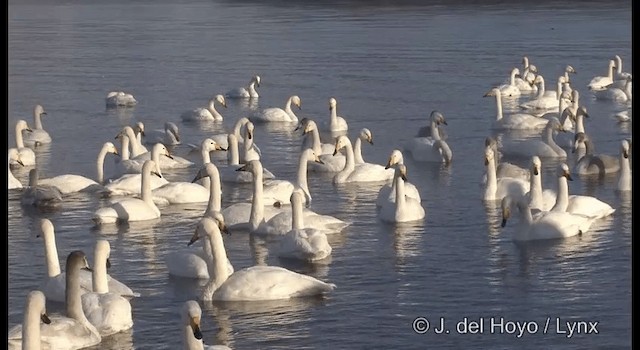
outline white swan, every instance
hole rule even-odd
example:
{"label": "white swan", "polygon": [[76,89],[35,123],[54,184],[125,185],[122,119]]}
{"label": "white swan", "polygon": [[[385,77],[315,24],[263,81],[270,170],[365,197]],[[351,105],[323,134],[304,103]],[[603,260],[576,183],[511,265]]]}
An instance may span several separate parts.
{"label": "white swan", "polygon": [[[36,161],[35,152],[30,148],[25,147],[22,131],[25,130],[28,132],[32,132],[32,129],[28,125],[26,121],[22,120],[17,120],[15,127],[15,134],[16,148],[20,155],[20,159],[22,163],[21,167],[22,166],[32,166],[36,165]],[[17,161],[13,161],[10,165],[14,166],[18,165]]]}
{"label": "white swan", "polygon": [[589,90],[601,90],[606,89],[606,87],[614,82],[613,77],[614,79],[614,73],[616,69],[616,65],[614,60],[609,60],[608,70],[606,76],[597,76],[593,78],[588,85]]}
{"label": "white swan", "polygon": [[260,122],[299,122],[297,117],[291,108],[292,104],[301,109],[301,101],[298,95],[293,95],[287,99],[284,109],[278,108],[267,108],[251,116],[250,120],[257,123]]}
{"label": "white swan", "polygon": [[[210,138],[205,138],[200,144],[199,149],[201,154],[202,164],[204,165],[211,162],[211,157],[210,153],[214,151],[227,151],[227,149],[220,146],[220,145]],[[210,179],[206,176],[196,181],[191,181],[201,185],[208,189],[210,188]]]}
{"label": "white swan", "polygon": [[229,275],[226,270],[227,257],[221,233],[218,225],[213,218],[205,217],[199,222],[194,235],[190,241],[194,241],[201,237],[205,239],[203,246],[208,258],[208,266],[212,277],[204,288],[202,294],[202,300],[247,301],[272,300],[287,299],[306,296],[319,295],[333,291],[337,287],[333,284],[326,283],[312,277],[294,272],[281,267],[271,266],[255,266],[246,268]]}
{"label": "white swan", "polygon": [[179,181],[174,182],[170,182],[152,190],[153,201],[158,204],[174,204],[197,203],[207,202],[209,200],[210,190],[206,187],[198,183]]}
{"label": "white swan", "polygon": [[202,339],[203,337],[200,326],[202,311],[197,301],[193,300],[189,300],[183,304],[181,315],[182,350],[232,350],[228,347],[223,345],[217,345],[209,346],[204,344]]}
{"label": "white swan", "polygon": [[388,181],[392,179],[394,173],[392,169],[386,169],[382,165],[370,163],[355,164],[355,157],[352,145],[347,136],[341,135],[336,140],[334,155],[344,148],[345,152],[346,160],[344,168],[333,177],[333,184],[355,182],[375,182]]}
{"label": "white swan", "polygon": [[48,114],[44,110],[44,108],[40,105],[36,105],[33,112],[34,118],[34,127],[31,132],[24,134],[24,143],[29,146],[33,146],[37,144],[47,144],[53,142],[49,134],[43,127],[41,117]]}
{"label": "white swan", "polygon": [[328,242],[326,234],[320,230],[314,227],[316,225],[306,226],[303,211],[304,193],[300,190],[295,190],[291,196],[291,228],[282,238],[277,249],[277,255],[282,258],[296,259],[311,262],[324,259],[331,254],[332,248]]}
{"label": "white swan", "polygon": [[8,151],[8,189],[18,189],[23,188],[22,183],[15,177],[11,171],[11,162],[14,161],[19,165],[23,165],[18,150],[15,148],[10,148]]}
{"label": "white swan", "polygon": [[557,196],[556,192],[550,189],[542,190],[541,167],[541,162],[540,157],[534,156],[531,163],[530,191],[524,195],[528,200],[529,209],[534,209],[542,211],[548,211],[555,205]]}
{"label": "white swan", "polygon": [[533,86],[533,82],[535,79],[538,71],[536,66],[532,64],[531,65],[527,56],[523,56],[522,62],[523,66],[523,72],[522,76],[524,80],[532,84]]}
{"label": "white swan", "polygon": [[[55,231],[52,222],[48,219],[41,219],[39,223],[37,237],[42,237],[44,243],[46,264],[47,268],[47,276],[41,286],[41,288],[46,295],[47,299],[58,302],[65,302],[66,278],[66,272],[61,272],[55,238]],[[107,281],[109,290],[127,298],[138,297],[141,295],[133,291],[128,286],[107,274]],[[87,270],[81,270],[79,276],[82,294],[93,290],[92,274]]]}
{"label": "white swan", "polygon": [[595,98],[601,100],[610,100],[620,102],[627,102],[632,100],[632,81],[631,77],[626,79],[624,84],[622,88],[613,86],[609,86],[601,90],[597,90],[593,91]]}
{"label": "white swan", "polygon": [[452,152],[446,141],[442,140],[440,135],[438,126],[441,124],[448,125],[443,115],[438,111],[435,110],[431,112],[430,119],[430,125],[431,137],[414,137],[405,147],[405,151],[410,152],[414,160],[424,162],[434,162],[450,164],[452,160]]}
{"label": "white swan", "polygon": [[[109,182],[104,185],[106,195],[131,195],[140,194],[140,185],[142,177],[141,173],[144,166],[145,161],[140,169],[140,173],[129,174],[125,174],[118,178]],[[164,145],[160,144],[156,144],[152,150],[152,155],[151,160],[153,160],[156,168],[155,170],[159,177],[150,177],[150,187],[152,190],[169,183],[162,175],[159,164],[160,164],[159,159],[162,156],[170,157],[168,151]],[[125,159],[120,162],[121,166],[120,167],[132,172],[137,170],[137,166],[141,163],[138,161],[130,161]]]}
{"label": "white swan", "polygon": [[500,91],[496,88],[495,88],[485,94],[484,97],[495,96],[497,112],[496,119],[492,122],[492,126],[494,129],[505,130],[540,130],[544,128],[547,122],[547,120],[525,113],[516,113],[505,116],[503,116],[503,110]]}
{"label": "white swan", "polygon": [[580,157],[574,167],[575,172],[580,175],[603,175],[618,172],[620,169],[620,164],[618,158],[610,155],[602,154],[594,154],[595,149],[592,141],[586,133],[576,133],[575,138],[573,152],[578,148],[580,144],[583,144],[585,148],[585,152],[584,156]]}
{"label": "white swan", "polygon": [[541,212],[532,215],[531,210],[525,199],[516,197],[506,196],[502,201],[501,205],[502,211],[502,221],[501,226],[505,228],[507,221],[511,215],[511,207],[514,201],[520,213],[520,221],[512,238],[514,241],[526,241],[565,238],[582,234],[588,231],[595,219],[587,216],[565,212],[555,212],[551,211]]}
{"label": "white swan", "polygon": [[540,75],[538,75],[535,81],[538,85],[538,92],[535,98],[529,101],[519,104],[520,109],[536,111],[553,109],[558,107],[560,97],[563,91],[563,86],[565,82],[564,74],[558,77],[557,86],[556,90],[545,91],[545,87],[544,78]]}
{"label": "white swan", "polygon": [[[376,206],[381,207],[384,203],[389,202],[395,202],[396,195],[395,190],[395,181],[392,181],[391,184],[384,184],[380,189],[376,201]],[[401,151],[397,149],[392,151],[385,168],[390,168],[397,164],[404,164],[403,156]],[[417,188],[411,183],[405,180],[404,185],[405,191],[405,195],[414,199],[419,202],[421,201],[421,197],[419,192]]]}
{"label": "white swan", "polygon": [[109,153],[117,155],[119,154],[114,144],[110,142],[106,142],[102,147],[98,155],[96,162],[97,176],[96,180],[93,180],[84,176],[72,174],[65,174],[45,179],[40,179],[39,184],[56,187],[62,194],[66,194],[83,191],[93,191],[104,190],[102,184],[104,181],[104,161],[107,154]]}
{"label": "white swan", "polygon": [[416,221],[424,219],[425,215],[425,211],[420,202],[414,198],[406,196],[405,193],[404,181],[407,181],[407,175],[406,165],[398,163],[393,166],[395,170],[394,174],[395,192],[396,197],[394,202],[386,201],[380,208],[378,215],[382,221],[391,223]]}
{"label": "white swan", "polygon": [[180,138],[179,129],[175,123],[171,122],[164,122],[164,129],[157,129],[146,133],[144,139],[146,144],[153,144],[160,143],[171,146],[181,144]]}
{"label": "white swan", "polygon": [[614,213],[615,209],[608,204],[592,196],[580,195],[569,195],[568,190],[568,180],[572,181],[568,166],[564,163],[559,165],[558,170],[558,189],[556,203],[551,210],[553,212],[565,212],[582,215],[596,219],[604,218]]}
{"label": "white swan", "polygon": [[84,293],[81,297],[82,307],[84,313],[91,324],[95,326],[101,336],[108,336],[132,328],[133,324],[131,306],[130,301],[117,293],[109,291],[107,276],[107,268],[111,266],[109,258],[110,254],[110,245],[108,240],[96,240],[94,251],[92,276],[93,288],[93,292]]}
{"label": "white swan", "polygon": [[26,206],[45,207],[49,207],[56,206],[62,202],[62,194],[55,186],[40,185],[38,182],[38,170],[35,168],[30,170],[29,175],[29,183],[28,187],[24,189],[21,199],[21,204]]}
{"label": "white swan", "polygon": [[627,139],[621,141],[620,164],[620,174],[619,179],[617,185],[617,191],[622,192],[628,192],[632,191],[632,181],[630,165],[629,158],[629,143]]}
{"label": "white swan", "polygon": [[[97,330],[87,319],[82,309],[81,298],[81,291],[79,279],[79,271],[83,268],[89,268],[85,254],[81,251],[73,251],[69,255],[66,261],[67,278],[66,283],[66,299],[65,297],[66,310],[65,315],[49,315],[50,324],[45,323],[40,325],[40,337],[39,342],[29,339],[27,339],[31,344],[38,345],[46,349],[59,349],[63,350],[80,349],[92,346],[100,343],[102,338]],[[9,330],[9,335],[8,337],[11,349],[21,349],[22,337],[32,337],[25,328],[23,334],[23,328],[21,324]]]}
{"label": "white swan", "polygon": [[[183,168],[191,167],[194,163],[182,157],[170,155],[168,149],[167,151],[166,146],[158,142],[152,149],[153,150],[159,145],[164,148],[165,152],[165,157],[158,157],[159,164],[160,168],[170,169]],[[130,160],[138,163],[133,168],[137,170],[144,162],[144,161],[152,159],[152,152],[147,152],[137,155]]]}
{"label": "white swan", "polygon": [[136,105],[137,101],[132,94],[121,91],[112,91],[107,94],[105,101],[108,108],[113,107],[131,107]]}
{"label": "white swan", "polygon": [[258,148],[254,147],[255,143],[255,127],[253,123],[249,120],[244,126],[241,133],[244,141],[242,144],[242,150],[240,153],[240,163],[245,163],[252,160],[259,160],[261,157],[261,153]]}
{"label": "white swan", "polygon": [[301,150],[309,148],[313,149],[315,153],[319,156],[326,155],[332,155],[334,150],[334,143],[321,143],[319,131],[316,122],[308,118],[303,118],[298,125],[294,131],[301,129],[303,130],[303,141],[301,146]]}
{"label": "white swan", "polygon": [[567,154],[565,150],[558,146],[553,137],[554,132],[559,131],[564,132],[564,129],[557,117],[553,117],[547,120],[543,118],[547,123],[547,124],[541,134],[541,139],[534,140],[503,142],[502,145],[501,152],[505,155],[529,158],[536,156],[543,158],[566,158]]}
{"label": "white swan", "polygon": [[526,193],[530,191],[530,183],[519,178],[511,178],[507,177],[497,178],[496,173],[495,158],[494,151],[489,147],[485,147],[485,169],[487,176],[487,180],[485,186],[483,198],[486,201],[492,201],[501,200],[508,195],[513,195],[517,197],[522,197]]}
{"label": "white swan", "polygon": [[[334,154],[335,149],[335,145],[331,145],[330,153],[320,154],[315,151],[316,149],[320,149],[321,152],[328,151],[327,144],[319,144],[319,139],[318,132],[315,128],[315,123],[312,121],[308,124],[313,140],[317,137],[318,143],[314,140],[313,145],[314,152],[318,155],[320,162],[316,162],[315,160],[310,160],[309,165],[309,171],[314,172],[338,172],[345,168],[346,156],[340,153]],[[363,128],[356,137],[353,144],[354,162],[356,165],[366,163],[362,156],[362,142],[365,141],[373,146],[373,139],[371,131],[367,128]]]}
{"label": "white swan", "polygon": [[348,131],[348,125],[345,119],[341,116],[337,116],[337,103],[336,99],[332,97],[329,101],[330,117],[329,123],[323,123],[323,130],[331,132],[341,132]]}
{"label": "white swan", "polygon": [[614,57],[616,70],[614,76],[614,81],[616,80],[620,80],[624,81],[626,79],[631,77],[631,73],[625,72],[623,72],[622,64],[622,60],[620,56],[619,55],[615,55]]}
{"label": "white swan", "polygon": [[255,88],[260,86],[261,79],[259,75],[254,75],[249,83],[248,87],[242,87],[233,89],[227,92],[225,96],[232,99],[255,98],[260,97]]}
{"label": "white swan", "polygon": [[[240,163],[238,139],[234,134],[228,134],[227,137],[228,138],[227,143],[229,146],[227,156],[228,157],[227,166],[219,167],[220,177],[223,182],[240,183],[253,183],[253,177],[251,173],[238,171],[236,170],[243,165]],[[275,175],[263,167],[263,179],[266,180],[275,179]]]}
{"label": "white swan", "polygon": [[97,210],[93,217],[93,221],[98,225],[106,223],[115,223],[118,221],[123,221],[127,222],[134,221],[141,221],[159,218],[161,214],[159,210],[153,201],[152,196],[150,178],[152,174],[161,177],[155,170],[157,165],[154,161],[148,160],[144,164],[141,176],[141,198],[127,198],[112,204],[108,207],[104,207]]}
{"label": "white swan", "polygon": [[508,83],[502,84],[498,87],[502,96],[505,97],[518,97],[521,95],[521,91],[517,84],[515,79],[520,73],[519,68],[513,68],[510,74],[510,79]]}
{"label": "white swan", "polygon": [[[506,177],[519,178],[526,181],[529,181],[531,172],[529,170],[509,162],[501,161],[498,158],[500,154],[498,148],[498,143],[495,139],[491,137],[487,137],[485,140],[485,148],[490,147],[494,153],[495,160],[496,166],[496,174],[497,178]],[[486,174],[484,174],[482,182],[484,184],[486,184]]]}
{"label": "white swan", "polygon": [[223,117],[215,108],[216,103],[217,103],[226,108],[227,107],[226,102],[224,96],[220,95],[217,95],[209,101],[207,107],[203,107],[184,112],[181,116],[182,121],[214,121],[218,122],[223,121]]}
{"label": "white swan", "polygon": [[239,143],[245,142],[241,133],[246,123],[250,121],[248,117],[241,117],[235,122],[233,127],[231,133],[224,133],[212,135],[210,138],[220,145],[222,148],[229,149],[228,139],[228,135],[231,134],[235,135]]}
{"label": "white swan", "polygon": [[[130,158],[134,158],[140,155],[148,152],[147,148],[141,144],[135,133],[133,128],[129,126],[125,126],[116,136],[116,139],[122,136],[127,136],[129,139],[129,144],[131,149],[130,152]],[[143,131],[141,129],[141,134]]]}
{"label": "white swan", "polygon": [[46,299],[44,294],[40,290],[35,290],[28,293],[24,309],[23,320],[20,333],[17,326],[9,330],[8,343],[8,348],[13,350],[22,349],[37,350],[42,349],[41,338],[41,322],[47,325],[52,323],[46,312]]}

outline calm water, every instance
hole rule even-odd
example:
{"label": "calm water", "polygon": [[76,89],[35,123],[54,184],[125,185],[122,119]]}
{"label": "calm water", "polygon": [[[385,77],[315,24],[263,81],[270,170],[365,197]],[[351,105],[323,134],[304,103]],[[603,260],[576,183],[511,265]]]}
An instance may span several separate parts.
{"label": "calm water", "polygon": [[[572,79],[592,117],[585,123],[599,152],[617,155],[621,138],[630,137],[630,124],[616,124],[609,116],[629,106],[593,100],[585,86],[594,75],[604,75],[609,58],[618,53],[624,60],[623,70],[631,72],[631,2],[552,2],[476,5],[443,2],[400,6],[340,1],[316,5],[312,2],[256,1],[164,1],[89,3],[78,1],[51,2],[17,1],[9,3],[9,146],[15,145],[13,127],[19,118],[32,123],[32,107],[40,102],[48,113],[43,123],[55,141],[36,151],[41,178],[76,172],[93,178],[95,157],[101,144],[114,138],[121,127],[142,120],[149,129],[161,128],[165,120],[178,123],[185,143],[195,143],[230,126],[252,109],[279,106],[293,93],[302,97],[302,116],[326,121],[330,96],[338,99],[338,112],[348,120],[351,136],[365,126],[373,132],[375,146],[364,145],[365,160],[383,164],[391,151],[413,136],[434,108],[442,111],[448,121],[447,131],[455,159],[450,167],[415,162],[405,154],[410,180],[420,189],[427,217],[417,225],[385,225],[377,220],[374,201],[379,186],[333,186],[329,177],[310,174],[313,209],[354,223],[342,232],[329,237],[334,252],[329,262],[321,265],[293,265],[268,254],[272,245],[240,231],[224,239],[227,252],[236,269],[262,263],[284,266],[336,284],[338,288],[325,298],[245,303],[203,303],[202,328],[206,344],[225,344],[235,349],[278,348],[425,348],[525,348],[540,349],[629,348],[631,343],[631,200],[615,195],[616,175],[593,181],[576,176],[570,187],[571,193],[595,195],[618,210],[582,237],[542,243],[513,244],[513,224],[500,230],[497,207],[483,204],[479,182],[483,172],[483,143],[495,114],[495,102],[481,96],[506,78],[526,54],[551,86],[568,63],[579,72]],[[169,277],[163,258],[168,252],[185,246],[205,205],[164,207],[160,221],[94,228],[90,217],[106,200],[89,195],[70,196],[58,211],[44,213],[20,207],[18,190],[10,192],[8,201],[9,325],[21,322],[26,292],[37,288],[46,274],[43,244],[34,234],[35,222],[45,216],[55,224],[61,262],[71,250],[83,249],[91,258],[95,239],[108,239],[112,245],[110,273],[143,295],[132,301],[134,329],[105,339],[98,349],[176,349],[180,345],[179,311],[184,301],[198,297],[202,282]],[[294,178],[301,135],[291,127],[257,126],[256,139],[263,152],[263,163],[281,178]],[[180,122],[181,112],[204,105],[211,96],[245,84],[256,73],[262,77],[259,102],[249,105],[229,100],[222,124],[193,125]],[[465,318],[474,320],[504,317],[505,321],[536,322],[537,334],[491,334],[487,326],[482,334],[457,334],[455,324]],[[104,98],[110,90],[132,91],[140,103],[133,109],[105,111]],[[555,321],[597,321],[599,334],[579,334],[569,338],[556,332]],[[415,334],[411,322],[422,315],[434,324],[444,317],[451,334]],[[223,207],[247,197],[249,187],[223,186]],[[544,162],[543,186],[555,188],[555,162]],[[198,169],[164,172],[170,180],[190,180]],[[28,168],[13,172],[26,184]],[[547,317],[552,317],[548,334],[541,332]],[[184,156],[187,147],[179,145],[173,152]],[[50,302],[49,312],[57,312],[62,306]],[[515,160],[526,167],[528,159]]]}

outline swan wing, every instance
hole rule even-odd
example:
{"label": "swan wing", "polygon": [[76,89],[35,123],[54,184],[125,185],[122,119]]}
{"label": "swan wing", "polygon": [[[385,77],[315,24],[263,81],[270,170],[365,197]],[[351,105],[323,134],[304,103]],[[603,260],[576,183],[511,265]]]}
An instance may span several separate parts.
{"label": "swan wing", "polygon": [[39,179],[38,183],[43,185],[52,186],[56,187],[62,194],[66,194],[86,190],[97,190],[103,188],[103,187],[93,180],[83,176],[71,174],[66,174],[57,176],[47,179]]}
{"label": "swan wing", "polygon": [[210,192],[209,190],[200,184],[187,182],[170,182],[157,188],[152,191],[154,197],[158,197],[166,199],[171,204],[206,202],[209,200]]}
{"label": "swan wing", "polygon": [[91,324],[95,326],[101,336],[107,336],[129,329],[133,326],[131,307],[129,300],[128,300],[116,293],[97,293],[92,292],[83,294],[81,299],[83,312]]}

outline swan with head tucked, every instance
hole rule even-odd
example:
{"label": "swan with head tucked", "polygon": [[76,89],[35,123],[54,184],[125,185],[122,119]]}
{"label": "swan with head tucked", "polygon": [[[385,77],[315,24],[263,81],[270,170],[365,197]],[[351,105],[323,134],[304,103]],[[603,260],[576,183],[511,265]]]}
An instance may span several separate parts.
{"label": "swan with head tucked", "polygon": [[62,202],[62,194],[56,187],[47,185],[42,185],[38,183],[38,170],[35,168],[30,170],[29,175],[29,186],[23,191],[21,199],[21,204],[26,206],[45,207],[54,207]]}
{"label": "swan with head tucked", "polygon": [[[15,127],[15,137],[16,145],[15,149],[19,152],[22,165],[20,166],[34,166],[36,163],[36,159],[34,151],[30,148],[25,147],[22,131],[25,130],[28,132],[32,132],[33,131],[28,125],[26,121],[22,120],[17,120]],[[12,161],[10,164],[14,166],[18,165],[17,161]]]}
{"label": "swan with head tucked", "polygon": [[110,153],[115,155],[119,154],[114,144],[110,142],[105,142],[98,155],[96,162],[97,175],[96,180],[93,180],[84,176],[72,174],[67,174],[59,175],[51,178],[41,179],[38,182],[43,185],[53,186],[57,188],[62,194],[66,194],[83,191],[95,191],[104,190],[103,181],[104,183],[104,163],[106,155]]}
{"label": "swan with head tucked", "polygon": [[181,116],[182,121],[213,121],[218,122],[223,121],[223,116],[215,109],[216,103],[220,105],[225,108],[227,108],[226,102],[224,96],[220,95],[216,95],[214,98],[210,99],[208,103],[207,107],[203,107],[184,112]]}
{"label": "swan with head tucked", "polygon": [[516,77],[520,75],[520,72],[518,68],[513,68],[510,74],[510,79],[508,83],[502,84],[498,87],[502,96],[505,97],[518,97],[521,95],[521,91],[516,82]]}
{"label": "swan with head tucked", "polygon": [[116,107],[132,107],[136,105],[137,101],[132,94],[121,91],[113,91],[109,92],[105,100],[107,108]]}
{"label": "swan with head tucked", "polygon": [[430,119],[431,120],[430,125],[431,137],[415,137],[405,145],[405,151],[410,152],[414,160],[424,162],[434,162],[450,164],[452,160],[452,152],[446,141],[443,140],[440,135],[439,126],[441,124],[448,125],[442,113],[435,110],[431,112]]}
{"label": "swan with head tucked", "polygon": [[293,95],[287,99],[284,109],[280,108],[267,108],[251,116],[250,120],[255,123],[264,122],[298,122],[298,119],[291,107],[292,104],[301,109],[301,101],[298,95]]}
{"label": "swan with head tucked", "polygon": [[378,216],[382,221],[391,223],[416,221],[424,219],[425,215],[425,211],[420,202],[414,198],[405,195],[405,191],[404,182],[407,181],[407,175],[406,165],[397,162],[393,167],[395,168],[394,176],[395,190],[395,202],[388,201],[383,204],[378,212]]}
{"label": "swan with head tucked", "polygon": [[[42,237],[44,243],[47,272],[47,276],[40,289],[45,293],[47,299],[58,302],[65,302],[66,278],[66,272],[61,272],[55,238],[55,231],[52,222],[48,219],[41,219],[39,223],[38,232],[35,236]],[[109,290],[122,296],[128,298],[138,297],[141,295],[133,291],[128,286],[107,274],[107,282]],[[81,288],[81,293],[89,292],[93,290],[92,274],[87,270],[80,270],[79,277]]]}
{"label": "swan with head tucked", "polygon": [[227,255],[219,226],[214,218],[206,217],[199,222],[194,235],[191,239],[190,243],[195,241],[201,237],[205,240],[203,247],[207,255],[210,275],[213,276],[205,286],[202,293],[202,300],[245,301],[277,300],[308,296],[319,295],[333,291],[337,286],[321,281],[312,277],[294,272],[281,267],[271,266],[255,266],[242,269],[229,275],[226,270]]}
{"label": "swan with head tucked", "polygon": [[[384,184],[380,189],[376,201],[376,206],[380,207],[387,202],[395,202],[396,197],[395,188],[395,181],[392,181],[391,184]],[[404,164],[403,156],[400,150],[396,149],[392,151],[385,168],[390,168],[397,164]],[[421,197],[419,192],[417,188],[411,183],[406,180],[404,182],[405,195],[414,199],[419,202],[421,201]]]}
{"label": "swan with head tucked", "polygon": [[512,239],[516,241],[527,241],[564,238],[575,236],[585,233],[589,230],[595,219],[587,216],[565,212],[542,211],[532,215],[531,209],[524,198],[507,196],[501,201],[502,217],[501,227],[505,227],[508,219],[511,217],[512,206],[515,205],[519,211],[520,216],[518,225]]}
{"label": "swan with head tucked", "polygon": [[331,254],[332,248],[328,242],[326,234],[322,231],[316,228],[315,225],[305,225],[303,210],[304,194],[299,188],[291,194],[291,220],[290,224],[291,228],[282,238],[277,249],[277,255],[282,258],[296,259],[308,262],[312,262],[324,259]]}
{"label": "swan with head tucked", "polygon": [[[66,278],[65,315],[48,315],[49,323],[40,324],[40,337],[39,342],[33,339],[26,339],[29,345],[39,346],[45,349],[81,349],[101,343],[102,338],[97,329],[87,319],[82,308],[79,274],[81,269],[89,267],[85,254],[81,251],[73,251],[68,256],[66,262],[67,280]],[[33,333],[29,334],[21,324],[9,330],[9,341],[11,349],[21,349],[22,337],[33,337]]]}
{"label": "swan with head tucked", "polygon": [[633,78],[629,77],[625,79],[623,87],[618,87],[611,85],[601,90],[594,90],[593,92],[596,99],[603,100],[610,100],[618,102],[628,102],[632,101],[632,79]]}
{"label": "swan with head tucked", "polygon": [[18,150],[15,148],[10,148],[8,151],[8,189],[18,189],[23,188],[22,183],[15,177],[11,171],[11,162],[14,161],[19,165],[23,165]]}
{"label": "swan with head tucked", "polygon": [[536,139],[521,141],[502,142],[501,152],[505,155],[529,158],[536,156],[543,158],[566,158],[567,156],[566,151],[556,144],[553,136],[554,132],[559,131],[564,132],[564,129],[557,117],[553,117],[545,121],[548,123],[541,134],[541,139]]}
{"label": "swan with head tucked", "polygon": [[94,261],[92,275],[93,291],[85,293],[81,296],[82,306],[83,311],[90,323],[95,326],[101,336],[106,336],[130,329],[133,325],[131,306],[129,300],[116,293],[109,290],[107,275],[107,270],[111,265],[109,258],[110,254],[110,243],[106,240],[97,240],[94,249]]}
{"label": "swan with head tucked", "polygon": [[343,132],[348,131],[348,125],[346,121],[342,116],[338,116],[337,111],[337,103],[336,99],[332,97],[329,100],[330,119],[328,123],[323,123],[321,128],[325,131],[332,132]]}
{"label": "swan with head tucked", "polygon": [[[28,293],[24,309],[23,322],[21,326],[22,334],[19,334],[17,326],[9,330],[8,345],[8,349],[40,350],[44,344],[41,344],[41,322],[48,326],[51,322],[46,311],[46,299],[44,294],[40,290],[35,290]],[[20,335],[22,338],[15,338]]]}
{"label": "swan with head tucked", "polygon": [[617,191],[622,192],[628,192],[632,191],[632,181],[630,165],[629,158],[629,143],[627,139],[621,141],[620,164],[620,174],[619,179],[617,185]]}
{"label": "swan with head tucked", "polygon": [[541,161],[539,157],[533,156],[531,164],[530,187],[530,191],[524,195],[528,202],[529,208],[542,211],[548,211],[555,205],[557,196],[555,191],[548,189],[542,190],[541,169]]}
{"label": "swan with head tucked", "polygon": [[162,176],[156,172],[157,166],[153,160],[147,160],[143,167],[141,177],[141,198],[127,198],[112,204],[110,206],[101,208],[96,211],[93,217],[93,221],[98,225],[106,223],[126,222],[152,220],[160,217],[161,213],[153,201],[151,189],[151,183],[150,178],[152,174],[159,177]]}
{"label": "swan with head tucked", "polygon": [[225,96],[232,99],[254,98],[258,98],[259,94],[257,93],[256,88],[260,86],[261,79],[259,75],[252,76],[252,78],[247,87],[242,87],[233,89],[227,92]]}
{"label": "swan with head tucked", "polygon": [[595,149],[592,141],[586,133],[580,132],[575,135],[575,138],[573,152],[574,152],[578,149],[579,145],[583,144],[585,148],[585,154],[579,158],[577,162],[574,166],[574,171],[580,175],[603,175],[618,172],[620,169],[620,164],[618,158],[614,156],[603,154],[594,154]]}
{"label": "swan with head tucked", "polygon": [[34,127],[31,132],[26,133],[24,136],[24,143],[29,146],[33,146],[37,144],[46,144],[51,143],[52,140],[49,134],[43,127],[41,117],[48,114],[44,110],[44,108],[40,105],[36,105],[33,112],[34,120]]}
{"label": "swan with head tucked", "polygon": [[580,195],[569,195],[568,188],[568,182],[573,180],[570,174],[568,166],[564,163],[559,165],[558,170],[558,189],[556,203],[551,210],[553,212],[565,212],[582,215],[598,219],[608,216],[614,213],[615,209],[608,204],[592,196]]}
{"label": "swan with head tucked", "polygon": [[483,198],[486,201],[491,201],[502,200],[505,196],[510,195],[517,197],[522,197],[526,193],[530,191],[530,183],[520,178],[515,178],[505,177],[497,178],[496,173],[495,157],[494,152],[490,147],[485,147],[485,167],[487,180],[485,186]]}
{"label": "swan with head tucked", "polygon": [[557,86],[556,90],[546,91],[545,88],[544,78],[540,75],[538,75],[535,81],[538,85],[538,92],[535,98],[529,101],[520,104],[519,107],[522,109],[532,111],[544,111],[557,108],[562,94],[565,81],[564,75],[558,76]]}
{"label": "swan with head tucked", "polygon": [[608,68],[606,76],[597,76],[591,79],[590,83],[588,85],[589,90],[602,90],[614,82],[614,74],[616,70],[616,64],[614,60],[609,60]]}
{"label": "swan with head tucked", "polygon": [[387,169],[383,166],[378,164],[368,163],[356,164],[352,145],[347,136],[341,134],[336,140],[334,155],[344,148],[346,159],[344,168],[333,177],[333,184],[356,182],[375,182],[388,181],[392,179],[394,173],[392,169]]}
{"label": "swan with head tucked", "polygon": [[160,129],[152,130],[145,134],[144,142],[148,144],[153,144],[160,143],[171,146],[181,144],[180,138],[179,129],[175,123],[171,122],[164,122],[164,129]]}
{"label": "swan with head tucked", "polygon": [[492,123],[492,128],[500,130],[540,130],[544,128],[547,123],[547,120],[525,113],[514,113],[503,117],[502,97],[501,99],[500,89],[495,88],[485,94],[484,97],[495,96],[497,112],[496,118]]}
{"label": "swan with head tucked", "polygon": [[232,350],[228,347],[223,345],[217,345],[209,346],[204,344],[202,339],[203,337],[200,326],[202,311],[197,301],[193,300],[186,301],[182,307],[181,316],[182,346],[182,350]]}

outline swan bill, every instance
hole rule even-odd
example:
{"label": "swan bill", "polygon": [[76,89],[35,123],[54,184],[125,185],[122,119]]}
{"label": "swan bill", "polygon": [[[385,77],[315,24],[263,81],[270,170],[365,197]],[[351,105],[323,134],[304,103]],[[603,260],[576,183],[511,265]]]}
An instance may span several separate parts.
{"label": "swan bill", "polygon": [[203,336],[200,327],[200,322],[199,318],[195,317],[194,317],[190,319],[190,323],[191,327],[193,330],[193,334],[196,339],[201,340],[202,340]]}
{"label": "swan bill", "polygon": [[43,313],[40,318],[41,318],[41,321],[46,324],[50,324],[51,322],[51,321],[47,314],[45,313]]}

